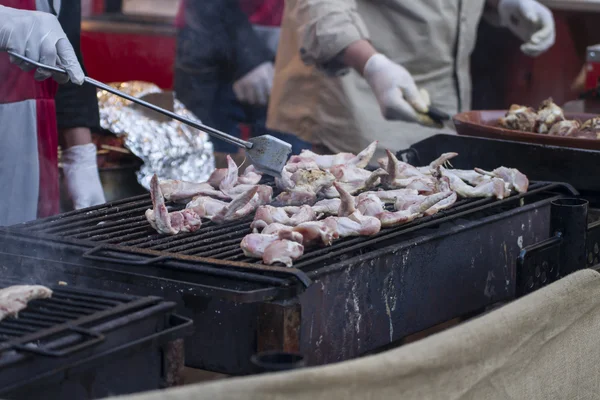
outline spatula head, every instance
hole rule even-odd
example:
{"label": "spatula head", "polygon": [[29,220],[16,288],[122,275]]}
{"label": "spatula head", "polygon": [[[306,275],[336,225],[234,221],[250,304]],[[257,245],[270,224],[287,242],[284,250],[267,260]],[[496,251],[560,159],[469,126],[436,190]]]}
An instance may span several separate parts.
{"label": "spatula head", "polygon": [[246,149],[246,154],[256,169],[263,173],[276,177],[280,177],[282,170],[291,154],[292,148],[291,144],[276,138],[270,135],[263,135],[249,140],[253,145],[251,149]]}

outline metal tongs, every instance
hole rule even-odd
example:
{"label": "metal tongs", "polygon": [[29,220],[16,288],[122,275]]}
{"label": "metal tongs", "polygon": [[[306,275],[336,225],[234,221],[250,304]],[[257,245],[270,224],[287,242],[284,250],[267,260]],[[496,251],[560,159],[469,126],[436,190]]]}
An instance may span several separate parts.
{"label": "metal tongs", "polygon": [[[264,135],[245,141],[205,125],[187,119],[167,110],[145,101],[126,94],[110,86],[86,76],[83,80],[87,83],[159,113],[183,123],[219,139],[238,146],[245,149],[248,157],[257,170],[269,175],[276,177],[280,177],[282,171],[287,161],[292,149],[290,144],[286,142],[269,135]],[[60,68],[43,64],[10,51],[8,53],[12,56],[37,67],[60,73],[67,74],[66,71]]]}
{"label": "metal tongs", "polygon": [[430,106],[429,107],[427,115],[428,116],[436,123],[443,125],[444,122],[450,120],[451,116],[446,113],[434,107]]}

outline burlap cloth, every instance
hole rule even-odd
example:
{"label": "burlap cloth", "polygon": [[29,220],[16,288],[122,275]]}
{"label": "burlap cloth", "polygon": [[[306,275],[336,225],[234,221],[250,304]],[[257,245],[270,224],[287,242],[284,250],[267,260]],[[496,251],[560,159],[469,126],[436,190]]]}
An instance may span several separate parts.
{"label": "burlap cloth", "polygon": [[120,400],[260,399],[332,400],[337,399],[461,399],[544,399],[600,399],[600,274],[592,270],[582,270],[506,306],[456,327],[406,346],[377,355],[327,366],[283,373],[222,380],[211,383],[186,386],[173,389],[119,397]]}

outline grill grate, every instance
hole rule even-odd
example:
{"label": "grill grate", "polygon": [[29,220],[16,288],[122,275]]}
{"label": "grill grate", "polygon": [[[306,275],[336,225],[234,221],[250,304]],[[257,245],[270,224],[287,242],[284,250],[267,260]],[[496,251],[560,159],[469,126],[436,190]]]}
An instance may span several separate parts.
{"label": "grill grate", "polygon": [[[218,225],[207,221],[197,232],[170,236],[158,235],[145,220],[144,211],[151,207],[151,200],[146,194],[137,197],[100,206],[81,211],[76,211],[22,225],[20,229],[41,234],[48,234],[65,238],[85,241],[89,243],[110,245],[129,250],[140,249],[153,254],[170,257],[185,256],[187,260],[194,259],[213,259],[249,266],[263,267],[259,260],[245,257],[239,245],[242,239],[250,230],[251,216],[239,221]],[[332,246],[324,248],[310,248],[295,264],[295,268],[313,267],[318,263],[327,262],[336,257],[351,256],[364,253],[376,243],[454,218],[464,217],[478,211],[498,212],[504,208],[519,206],[519,200],[531,199],[545,191],[558,190],[563,186],[559,184],[537,182],[530,185],[529,193],[516,195],[500,201],[489,199],[461,199],[451,208],[433,216],[421,218],[411,223],[396,227],[383,229],[379,234],[371,237],[354,237],[335,241]],[[171,210],[180,209],[184,206],[170,205]]]}
{"label": "grill grate", "polygon": [[[44,347],[45,343],[67,337],[75,332],[85,337],[101,340],[101,335],[93,332],[92,328],[98,324],[130,314],[147,307],[155,305],[161,301],[158,297],[140,297],[111,293],[57,286],[52,288],[53,292],[52,298],[34,300],[29,302],[27,307],[19,313],[18,317],[10,317],[0,321],[0,359],[10,350],[18,350],[26,352],[55,356],[69,353],[65,349],[48,349]],[[18,283],[0,280],[0,287],[6,287]],[[81,347],[69,343],[71,352]],[[89,345],[89,339],[82,345]]]}

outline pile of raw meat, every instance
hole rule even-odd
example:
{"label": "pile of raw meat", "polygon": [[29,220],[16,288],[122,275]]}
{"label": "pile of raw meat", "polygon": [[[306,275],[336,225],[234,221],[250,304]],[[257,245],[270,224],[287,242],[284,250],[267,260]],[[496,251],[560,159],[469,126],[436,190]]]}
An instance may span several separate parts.
{"label": "pile of raw meat", "polygon": [[[289,266],[304,253],[305,247],[330,245],[334,240],[345,237],[375,235],[383,228],[401,225],[452,206],[459,198],[489,197],[501,199],[515,192],[526,193],[529,183],[527,177],[515,169],[500,167],[490,172],[479,169],[469,170],[449,169],[445,167],[457,153],[445,153],[426,167],[416,167],[398,160],[392,152],[387,151],[387,157],[378,161],[380,168],[374,171],[366,169],[378,145],[375,141],[359,154],[341,153],[333,155],[319,155],[307,150],[291,158],[275,183],[280,192],[274,199],[272,186],[258,184],[262,177],[250,165],[242,175],[238,175],[238,166],[228,157],[228,168],[215,170],[207,182],[195,183],[169,180],[160,183],[155,175],[151,183],[153,209],[145,211],[148,221],[159,233],[172,235],[182,232],[192,232],[200,228],[203,218],[218,223],[237,220],[252,214],[251,232],[241,241],[241,248],[246,256],[262,260],[266,264],[280,263]],[[186,203],[185,210],[169,212],[164,200]]]}
{"label": "pile of raw meat", "polygon": [[519,105],[512,105],[506,115],[498,121],[500,126],[512,130],[516,130],[525,132],[545,134],[552,136],[571,137],[594,139],[600,139],[600,118],[593,118],[582,123],[576,120],[567,120],[562,109],[553,102],[551,98],[544,101],[537,112],[532,108]]}

